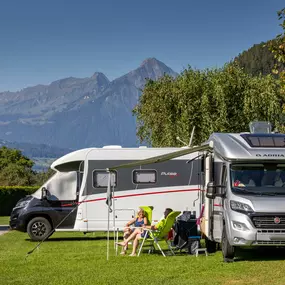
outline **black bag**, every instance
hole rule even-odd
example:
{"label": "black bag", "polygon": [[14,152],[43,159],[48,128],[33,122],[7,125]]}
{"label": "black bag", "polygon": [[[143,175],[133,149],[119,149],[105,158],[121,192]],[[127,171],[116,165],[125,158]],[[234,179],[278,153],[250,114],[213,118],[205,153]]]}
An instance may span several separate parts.
{"label": "black bag", "polygon": [[175,233],[175,235],[173,243],[178,249],[182,249],[188,246],[189,239],[187,239],[191,236],[197,236],[198,234],[197,230],[196,217],[195,213],[191,214],[191,211],[184,211],[182,215],[178,217],[174,227]]}

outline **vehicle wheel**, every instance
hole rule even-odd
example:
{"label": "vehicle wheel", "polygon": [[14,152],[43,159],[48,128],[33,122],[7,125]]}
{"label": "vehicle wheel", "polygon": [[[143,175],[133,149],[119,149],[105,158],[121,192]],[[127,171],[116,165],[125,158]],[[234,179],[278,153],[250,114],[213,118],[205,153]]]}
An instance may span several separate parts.
{"label": "vehicle wheel", "polygon": [[28,224],[27,227],[27,232],[30,237],[33,241],[41,241],[49,237],[52,233],[52,227],[50,223],[46,218],[42,217],[36,217],[32,219],[31,219]]}
{"label": "vehicle wheel", "polygon": [[226,262],[232,262],[234,258],[235,254],[235,247],[230,245],[228,241],[228,239],[225,226],[223,227],[222,238],[222,251],[225,263]]}
{"label": "vehicle wheel", "polygon": [[206,236],[205,241],[206,248],[208,253],[215,253],[217,249],[217,243],[213,241],[209,240]]}

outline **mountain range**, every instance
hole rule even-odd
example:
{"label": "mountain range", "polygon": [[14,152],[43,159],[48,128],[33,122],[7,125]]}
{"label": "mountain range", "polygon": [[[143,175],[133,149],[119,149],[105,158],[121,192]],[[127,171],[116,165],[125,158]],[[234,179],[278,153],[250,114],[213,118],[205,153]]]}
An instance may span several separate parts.
{"label": "mountain range", "polygon": [[75,149],[87,147],[99,147],[110,144],[116,144],[124,146],[137,146],[136,135],[136,123],[135,118],[132,114],[132,110],[137,103],[146,79],[157,79],[165,74],[176,77],[177,73],[160,61],[154,58],[144,60],[138,68],[110,82],[104,74],[96,72],[89,78],[77,78],[71,77],[55,81],[48,85],[38,85],[26,88],[16,92],[0,92],[0,139],[20,142],[52,145],[66,149],[71,148]]}
{"label": "mountain range", "polygon": [[[71,77],[55,81],[48,85],[39,85],[23,89],[17,92],[0,92],[0,146],[14,147],[21,150],[26,156],[48,159],[58,157],[75,149],[94,146],[99,147],[104,145],[115,144],[125,146],[134,146],[138,144],[136,140],[136,123],[132,111],[137,102],[147,78],[155,80],[166,74],[177,77],[177,73],[160,61],[154,58],[148,58],[136,69],[110,82],[103,73],[95,72],[91,77],[83,78],[77,78]],[[255,75],[261,74],[265,75],[270,73],[276,61],[270,52],[266,47],[266,43],[260,43],[241,53],[234,59],[247,73]]]}

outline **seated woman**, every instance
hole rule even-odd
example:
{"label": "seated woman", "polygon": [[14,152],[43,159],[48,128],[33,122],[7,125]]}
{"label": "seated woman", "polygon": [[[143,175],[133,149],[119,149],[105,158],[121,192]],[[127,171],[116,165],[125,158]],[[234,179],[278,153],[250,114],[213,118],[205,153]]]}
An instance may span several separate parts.
{"label": "seated woman", "polygon": [[169,208],[166,208],[164,212],[164,217],[159,221],[157,225],[152,225],[152,226],[144,224],[143,223],[142,228],[138,228],[134,230],[132,234],[123,242],[118,243],[118,245],[120,245],[124,247],[127,246],[128,242],[133,239],[134,240],[133,245],[132,254],[131,252],[130,256],[136,256],[136,251],[138,247],[139,241],[140,239],[145,237],[145,235],[147,235],[146,238],[148,237],[148,231],[144,230],[144,228],[150,229],[153,230],[157,230],[161,227],[163,227],[166,221],[166,218],[173,210]]}
{"label": "seated woman", "polygon": [[[125,228],[124,229],[124,243],[119,243],[119,245],[123,245],[121,255],[125,255],[128,248],[128,242],[133,238],[129,239],[134,233],[134,237],[139,233],[142,233],[142,227],[144,227],[148,222],[145,213],[143,209],[139,209],[138,213],[137,214],[137,218],[132,219],[132,220],[127,223]],[[131,229],[130,226],[133,225],[134,225],[135,229]]]}

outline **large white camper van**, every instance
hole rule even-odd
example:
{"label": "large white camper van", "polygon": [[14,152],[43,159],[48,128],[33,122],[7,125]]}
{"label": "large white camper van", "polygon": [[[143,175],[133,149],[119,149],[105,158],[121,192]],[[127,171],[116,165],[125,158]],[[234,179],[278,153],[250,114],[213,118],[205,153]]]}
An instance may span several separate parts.
{"label": "large white camper van", "polygon": [[[101,148],[91,148],[79,150],[68,154],[55,161],[50,167],[57,172],[41,188],[32,195],[20,200],[11,213],[10,224],[11,228],[27,232],[33,240],[44,240],[53,228],[57,231],[76,231],[89,232],[107,230],[108,208],[106,204],[106,197],[108,178],[107,168],[174,152],[182,148],[149,148],[145,147],[133,148],[123,148],[119,146],[109,146]],[[115,209],[111,215],[110,227],[123,227],[136,213],[139,206],[153,206],[153,221],[159,220],[163,214],[165,208],[168,207],[179,210],[196,211],[198,216],[201,207],[200,202],[201,177],[200,176],[201,160],[195,160],[196,154],[190,154],[157,164],[151,164],[143,166],[137,166],[130,168],[122,168],[112,172],[111,186],[115,193],[112,201],[115,205]]]}
{"label": "large white camper van", "polygon": [[[197,204],[202,204],[200,218],[200,230],[206,241],[206,245],[209,252],[214,252],[220,242],[225,261],[232,261],[235,256],[237,247],[284,246],[285,242],[285,134],[272,133],[271,124],[267,122],[255,122],[250,124],[250,133],[213,133],[205,144],[201,146],[177,151],[167,156],[172,159],[179,156],[191,153],[198,167],[194,167],[193,171],[197,169],[198,173],[193,172],[193,177],[200,177],[201,201]],[[140,165],[163,160],[163,157],[150,159],[127,165],[125,167]],[[110,168],[111,172],[120,168]]]}
{"label": "large white camper van", "polygon": [[285,134],[272,133],[270,123],[264,122],[255,122],[250,125],[250,133],[215,133],[211,135],[207,143],[211,146],[204,156],[205,164],[205,181],[206,191],[201,229],[206,238],[208,250],[212,252],[216,250],[216,244],[221,242],[224,259],[234,259],[236,247],[273,246],[285,246]]}

